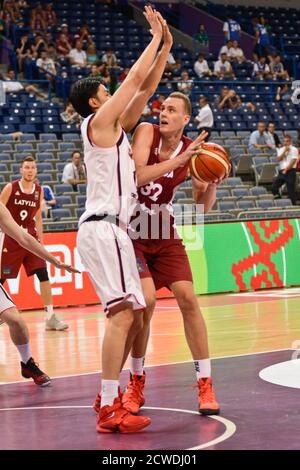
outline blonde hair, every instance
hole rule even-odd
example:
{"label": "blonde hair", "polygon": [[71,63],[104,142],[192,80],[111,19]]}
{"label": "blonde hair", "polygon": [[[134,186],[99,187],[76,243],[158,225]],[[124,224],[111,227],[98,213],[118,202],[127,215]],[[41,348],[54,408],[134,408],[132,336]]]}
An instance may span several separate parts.
{"label": "blonde hair", "polygon": [[190,99],[184,94],[180,92],[173,92],[167,97],[180,99],[184,102],[185,108],[185,110],[188,115],[191,115],[192,113],[192,107]]}

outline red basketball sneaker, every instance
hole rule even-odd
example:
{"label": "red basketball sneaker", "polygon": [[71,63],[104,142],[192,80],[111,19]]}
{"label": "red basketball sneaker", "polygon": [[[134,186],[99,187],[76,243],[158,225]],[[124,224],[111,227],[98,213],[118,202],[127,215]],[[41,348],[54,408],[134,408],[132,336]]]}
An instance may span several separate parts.
{"label": "red basketball sneaker", "polygon": [[220,410],[219,404],[216,400],[211,377],[205,378],[200,378],[198,382],[198,386],[199,392],[198,396],[199,406],[199,413],[206,415],[212,415],[219,414]]}
{"label": "red basketball sneaker", "polygon": [[[93,405],[93,409],[94,409],[96,413],[99,413],[101,406],[101,395],[102,394],[98,393],[95,400]],[[122,399],[122,395],[123,395],[121,391],[120,387],[118,387],[118,394],[120,399]]]}
{"label": "red basketball sneaker", "polygon": [[38,366],[35,362],[33,358],[30,358],[27,362],[26,364],[22,362],[21,363],[21,373],[24,378],[32,378],[36,384],[42,386],[46,386],[50,384],[51,380],[44,372],[40,370]]}
{"label": "red basketball sneaker", "polygon": [[129,413],[137,414],[142,406],[144,405],[145,401],[144,395],[145,377],[145,373],[142,375],[130,374],[130,380],[125,391],[124,391],[122,399],[122,405]]}
{"label": "red basketball sneaker", "polygon": [[140,431],[151,423],[150,417],[140,416],[135,416],[130,413],[122,407],[121,401],[119,397],[116,397],[112,406],[107,405],[101,408],[98,417],[96,430],[100,433],[110,433],[114,432],[127,433],[134,433]]}

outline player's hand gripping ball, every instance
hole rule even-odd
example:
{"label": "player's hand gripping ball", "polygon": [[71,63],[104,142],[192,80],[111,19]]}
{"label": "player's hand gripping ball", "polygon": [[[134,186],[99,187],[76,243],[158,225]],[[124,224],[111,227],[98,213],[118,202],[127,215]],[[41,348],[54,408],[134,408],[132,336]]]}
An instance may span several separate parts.
{"label": "player's hand gripping ball", "polygon": [[195,178],[208,183],[212,183],[217,180],[221,180],[225,178],[229,175],[231,169],[231,165],[228,154],[222,146],[211,142],[205,142],[197,154],[193,155],[190,160],[190,172]]}

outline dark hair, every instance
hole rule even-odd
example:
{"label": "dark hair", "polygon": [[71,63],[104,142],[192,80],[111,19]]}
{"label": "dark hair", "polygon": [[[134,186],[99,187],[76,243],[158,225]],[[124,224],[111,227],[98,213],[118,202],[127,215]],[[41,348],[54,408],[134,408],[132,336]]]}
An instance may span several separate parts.
{"label": "dark hair", "polygon": [[289,134],[284,134],[284,136],[282,137],[287,138],[291,141],[292,141],[292,136]]}
{"label": "dark hair", "polygon": [[89,106],[89,99],[96,96],[99,86],[104,83],[101,77],[88,77],[80,80],[75,83],[72,87],[69,99],[74,108],[78,113],[81,116],[85,118],[86,117],[93,113],[93,109]]}
{"label": "dark hair", "polygon": [[206,104],[207,103],[209,102],[207,97],[203,95],[202,94],[199,98],[199,102],[201,99],[205,100]]}
{"label": "dark hair", "polygon": [[73,158],[73,156],[78,153],[80,154],[80,158],[81,157],[81,153],[80,150],[74,150],[71,155],[72,160]]}
{"label": "dark hair", "polygon": [[21,162],[21,168],[25,162],[35,162],[36,164],[36,161],[34,157],[30,155],[26,156]]}

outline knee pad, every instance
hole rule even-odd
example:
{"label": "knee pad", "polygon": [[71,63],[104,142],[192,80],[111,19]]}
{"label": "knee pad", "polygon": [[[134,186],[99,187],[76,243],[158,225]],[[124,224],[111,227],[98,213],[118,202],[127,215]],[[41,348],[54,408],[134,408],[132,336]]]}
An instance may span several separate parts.
{"label": "knee pad", "polygon": [[34,271],[34,274],[36,274],[40,282],[50,281],[49,280],[48,273],[46,268],[39,268]]}

